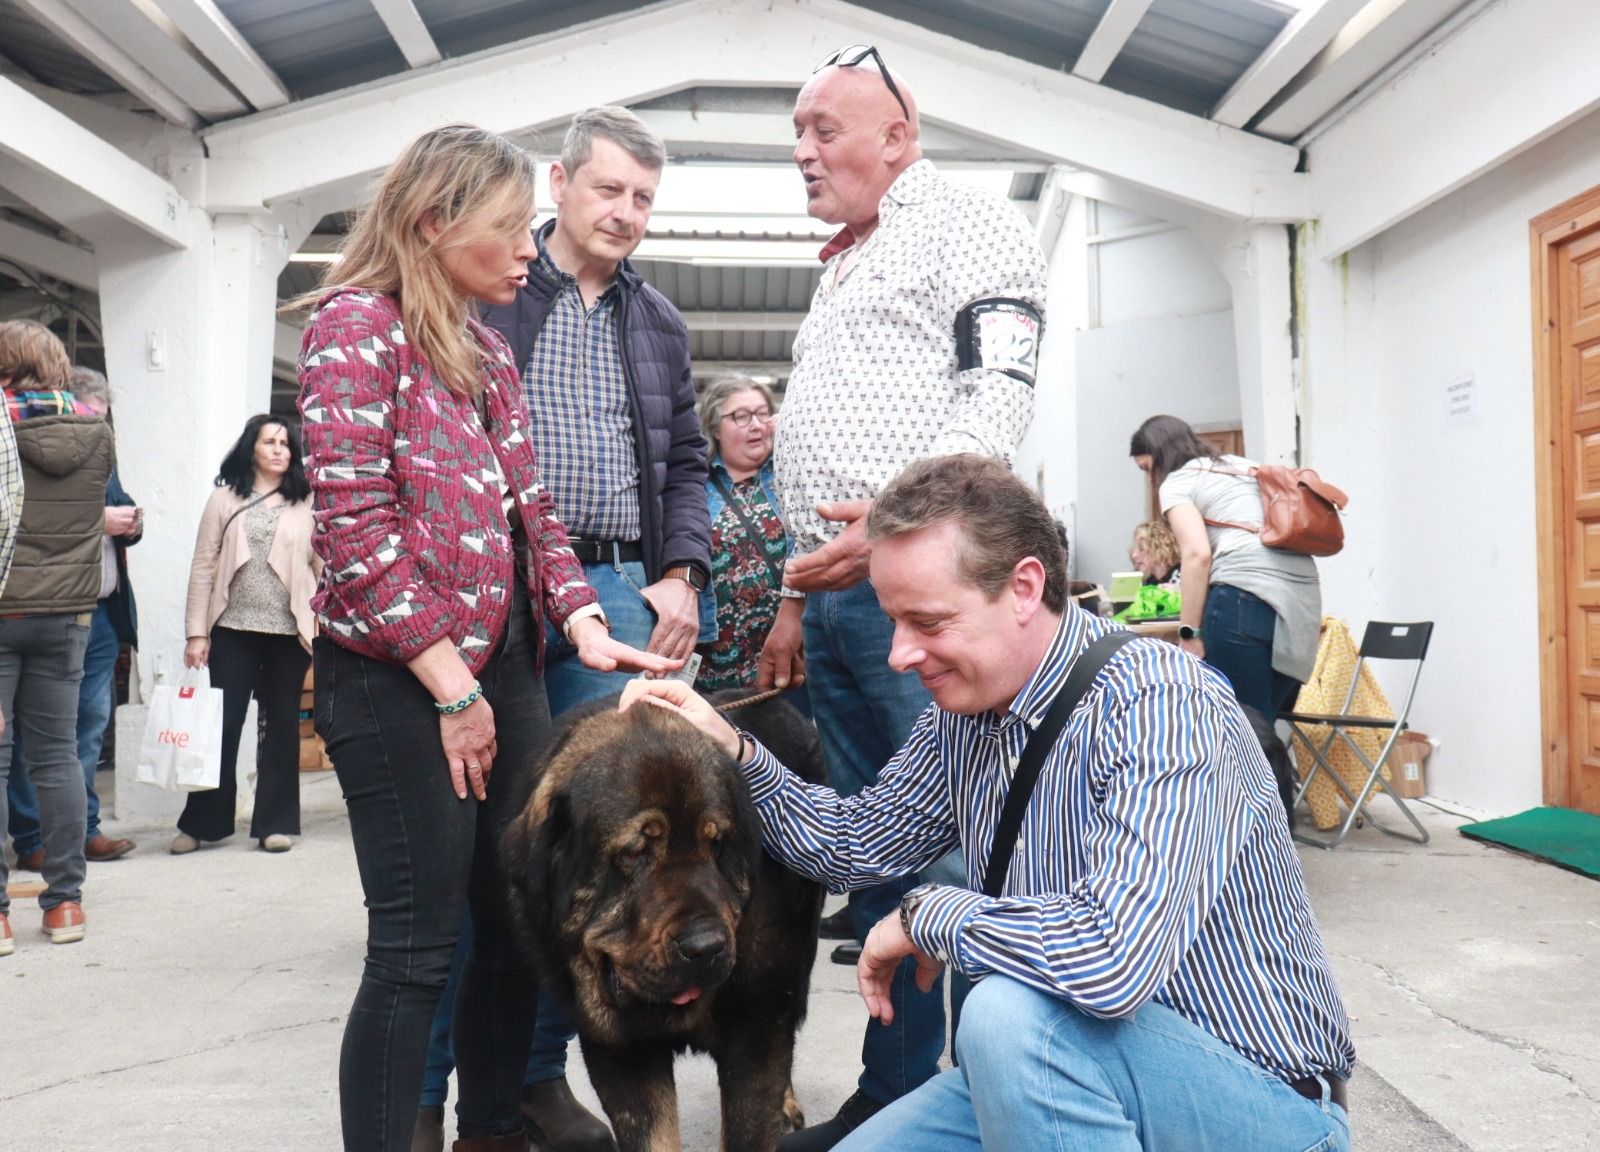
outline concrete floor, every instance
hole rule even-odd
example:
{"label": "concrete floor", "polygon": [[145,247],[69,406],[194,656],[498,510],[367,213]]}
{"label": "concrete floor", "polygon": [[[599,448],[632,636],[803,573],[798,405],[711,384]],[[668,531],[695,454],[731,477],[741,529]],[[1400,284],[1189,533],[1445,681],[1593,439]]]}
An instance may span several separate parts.
{"label": "concrete floor", "polygon": [[[244,838],[182,858],[166,854],[171,826],[109,824],[108,832],[137,837],[141,848],[123,861],[91,865],[85,900],[90,931],[82,944],[52,947],[39,933],[37,902],[23,894],[34,873],[13,874],[16,953],[0,963],[0,1144],[29,1152],[115,1148],[122,1152],[338,1148],[336,1068],[342,1023],[358,977],[364,936],[361,897],[337,784],[328,773],[304,776],[305,835],[288,855],[268,856]],[[1417,848],[1362,829],[1336,853],[1304,848],[1305,869],[1351,1014],[1361,1066],[1352,1088],[1355,1147],[1366,1150],[1507,1152],[1600,1149],[1600,883],[1459,837],[1455,819],[1423,807],[1434,843]],[[825,962],[816,969],[810,1017],[797,1054],[796,1088],[813,1121],[826,1118],[853,1089],[864,1016],[851,971]],[[717,1147],[714,1069],[702,1057],[679,1064],[685,1148],[709,1152]],[[593,1103],[580,1071],[573,1081]]]}

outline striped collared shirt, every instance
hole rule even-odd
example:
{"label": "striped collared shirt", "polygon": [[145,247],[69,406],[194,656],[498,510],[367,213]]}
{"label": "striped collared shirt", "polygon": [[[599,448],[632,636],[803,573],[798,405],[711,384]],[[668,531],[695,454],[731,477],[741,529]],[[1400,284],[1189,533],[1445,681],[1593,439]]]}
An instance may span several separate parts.
{"label": "striped collared shirt", "polygon": [[982,872],[1011,778],[1031,729],[1042,720],[1079,652],[1109,626],[1069,607],[1045,657],[1008,712],[963,716],[930,706],[874,786],[848,799],[798,781],[761,747],[744,769],[765,827],[767,847],[791,866],[841,892],[915,872],[958,845],[967,856],[969,888],[933,887],[917,906],[910,929],[916,946],[978,979],[996,971],[1053,994],[1098,1017],[1126,1016],[1150,999],[1169,1007],[1264,1068],[1290,1081],[1322,1071],[1348,1077],[1355,1060],[1346,1015],[1331,973],[1270,770],[1224,678],[1172,645],[1152,639],[1136,640],[1115,654],[1047,756],[1018,839],[1002,897],[980,895]]}
{"label": "striped collared shirt", "polygon": [[531,430],[545,485],[554,496],[559,517],[572,534],[607,540],[639,540],[641,531],[639,467],[618,328],[621,293],[613,283],[587,312],[576,279],[560,270],[548,254],[542,229],[538,241],[540,266],[562,286],[537,337],[522,381],[531,419]]}

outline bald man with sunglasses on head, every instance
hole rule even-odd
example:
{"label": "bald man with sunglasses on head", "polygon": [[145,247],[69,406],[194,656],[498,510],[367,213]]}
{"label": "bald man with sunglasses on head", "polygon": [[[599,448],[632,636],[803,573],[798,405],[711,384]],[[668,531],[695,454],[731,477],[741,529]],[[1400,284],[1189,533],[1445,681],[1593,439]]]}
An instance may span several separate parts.
{"label": "bald man with sunglasses on head", "polygon": [[[917,105],[904,79],[891,73],[876,47],[855,44],[826,56],[798,96],[794,111],[795,151],[811,217],[842,226],[820,255],[826,267],[794,346],[794,362],[774,452],[781,509],[796,545],[785,572],[784,601],[761,655],[760,684],[783,687],[805,676],[835,790],[847,797],[873,784],[931,700],[914,672],[895,673],[887,664],[893,629],[866,577],[870,549],[863,529],[871,501],[909,462],[966,451],[1009,461],[1030,423],[1046,281],[1045,262],[1026,220],[1003,200],[945,179],[922,155]],[[780,1152],[820,1152],[936,1073],[946,1037],[941,987],[918,991],[909,961],[893,979],[891,1023],[867,1022],[859,1089],[831,1120],[783,1138]],[[853,894],[849,912],[858,942],[919,880],[911,876]]]}

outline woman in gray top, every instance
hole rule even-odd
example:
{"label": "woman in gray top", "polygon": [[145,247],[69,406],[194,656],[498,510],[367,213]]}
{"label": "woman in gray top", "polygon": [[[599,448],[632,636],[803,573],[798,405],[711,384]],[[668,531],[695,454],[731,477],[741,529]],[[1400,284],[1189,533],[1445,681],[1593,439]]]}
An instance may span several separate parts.
{"label": "woman in gray top", "polygon": [[1187,422],[1161,414],[1146,420],[1132,436],[1129,454],[1157,485],[1160,509],[1178,541],[1181,554],[1181,590],[1180,645],[1224,673],[1241,703],[1254,708],[1269,720],[1288,707],[1314,667],[1320,632],[1320,584],[1314,560],[1303,554],[1264,547],[1250,525],[1261,525],[1263,514],[1259,486],[1250,473],[1254,463],[1242,457],[1219,455],[1201,442]]}
{"label": "woman in gray top", "polygon": [[237,754],[248,704],[253,694],[261,711],[264,732],[257,763],[257,786],[250,832],[264,851],[288,851],[299,832],[298,715],[313,630],[310,602],[322,565],[310,547],[313,523],[298,433],[282,418],[262,414],[252,417],[222,462],[214,489],[202,514],[190,575],[186,615],[186,667],[209,666],[213,684],[225,693],[220,788],[190,794],[170,849],[175,855],[191,852],[204,843],[234,834]]}

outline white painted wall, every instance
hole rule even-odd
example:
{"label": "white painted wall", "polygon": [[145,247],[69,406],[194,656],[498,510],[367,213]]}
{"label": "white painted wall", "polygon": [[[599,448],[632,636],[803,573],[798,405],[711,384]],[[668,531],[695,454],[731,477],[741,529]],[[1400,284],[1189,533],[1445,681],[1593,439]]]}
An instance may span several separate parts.
{"label": "white painted wall", "polygon": [[[1307,458],[1352,495],[1346,552],[1322,564],[1326,608],[1360,629],[1367,619],[1432,619],[1438,624],[1412,719],[1443,745],[1429,766],[1429,789],[1436,795],[1493,813],[1513,812],[1542,802],[1534,503],[1545,496],[1534,491],[1529,221],[1532,217],[1600,183],[1600,114],[1591,115],[1419,213],[1338,261],[1311,258],[1302,269],[1306,298],[1305,388],[1301,411]],[[1479,414],[1467,425],[1447,421],[1442,400],[1445,383],[1466,372],[1476,380]]]}
{"label": "white painted wall", "polygon": [[1073,567],[1077,578],[1105,582],[1113,571],[1128,570],[1127,548],[1134,527],[1145,518],[1145,480],[1126,452],[1132,431],[1148,416],[1170,412],[1198,425],[1232,424],[1240,419],[1240,406],[1230,285],[1193,233],[1179,229],[1117,240],[1109,238],[1159,222],[1101,202],[1086,214],[1090,233],[1103,241],[1087,246],[1088,326],[1075,337],[1078,485]]}

